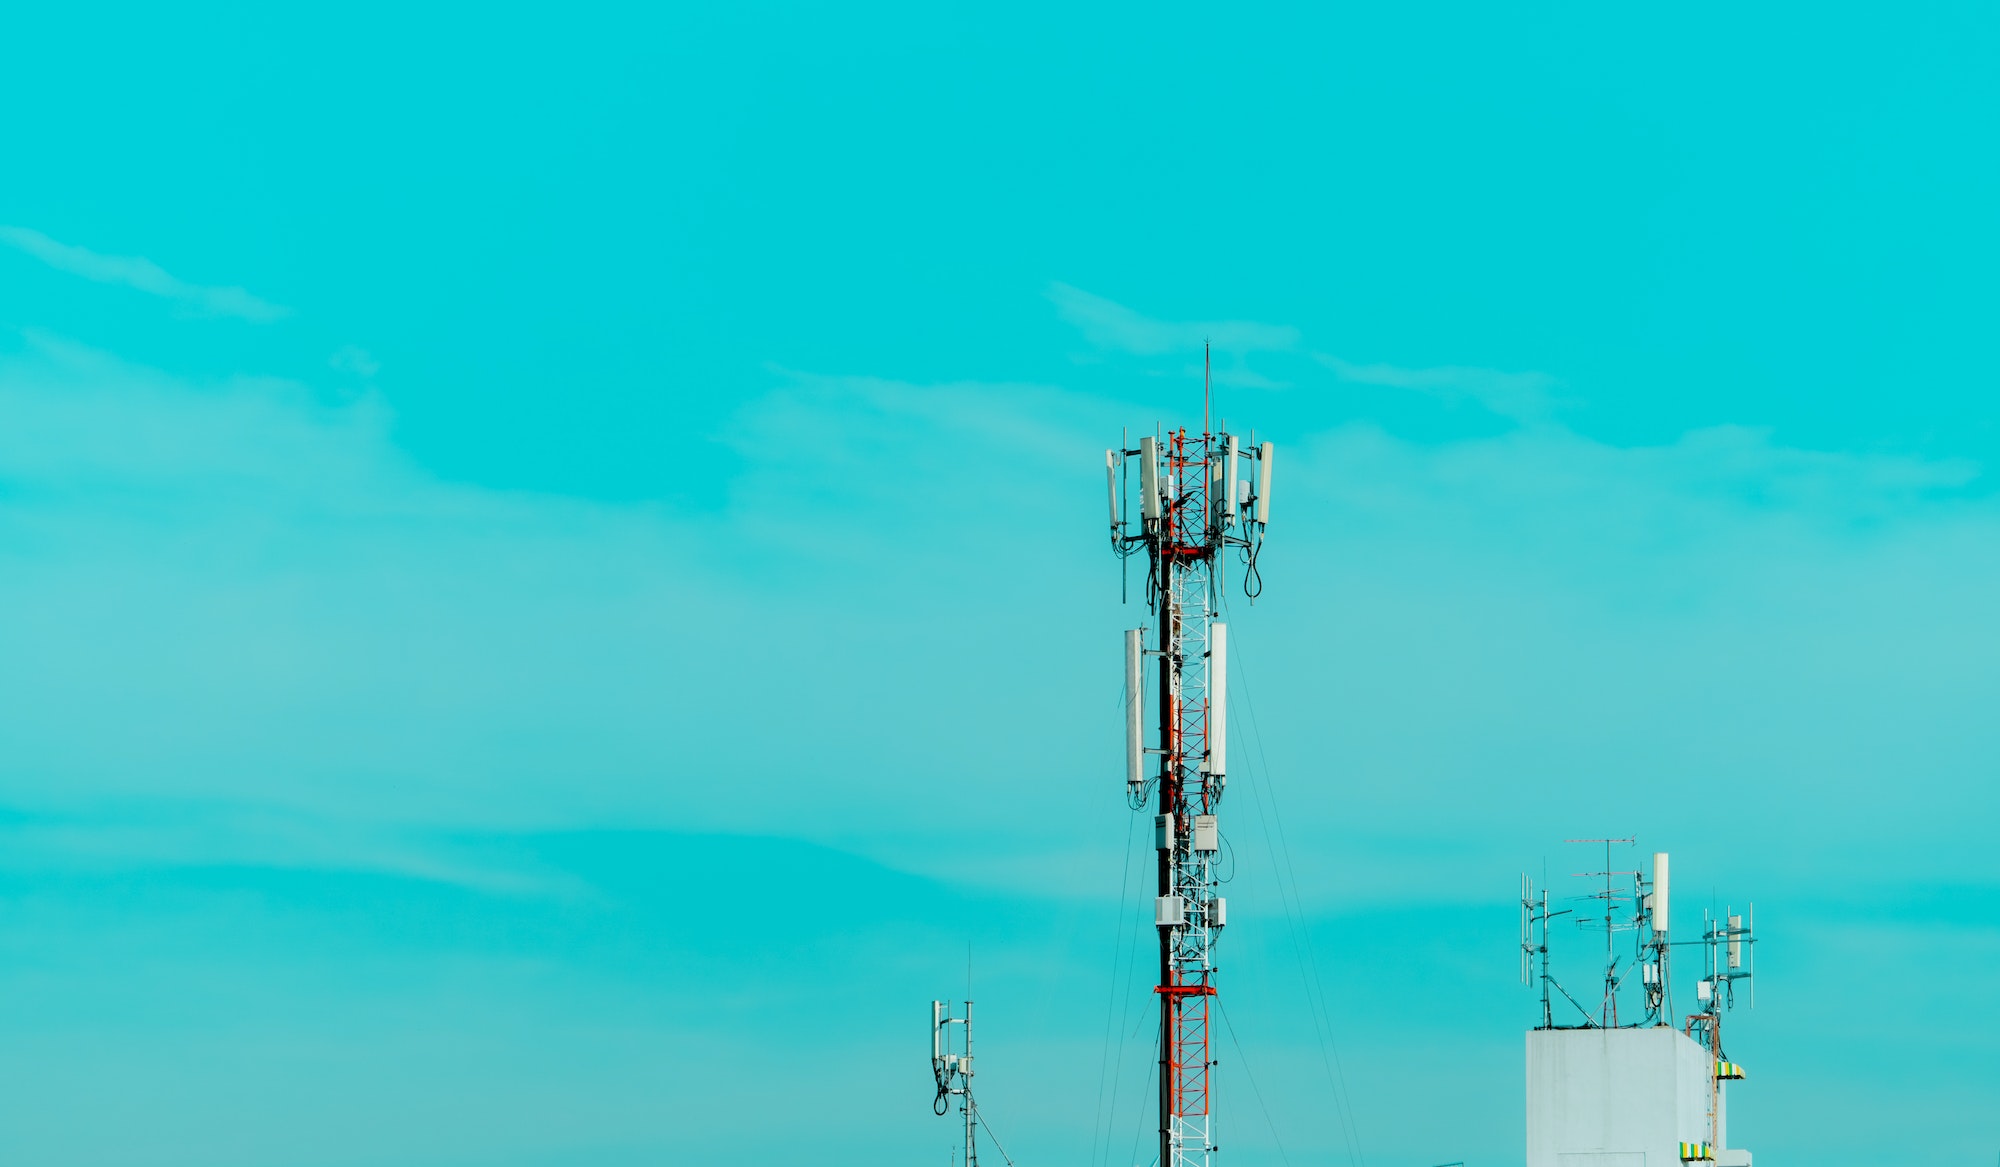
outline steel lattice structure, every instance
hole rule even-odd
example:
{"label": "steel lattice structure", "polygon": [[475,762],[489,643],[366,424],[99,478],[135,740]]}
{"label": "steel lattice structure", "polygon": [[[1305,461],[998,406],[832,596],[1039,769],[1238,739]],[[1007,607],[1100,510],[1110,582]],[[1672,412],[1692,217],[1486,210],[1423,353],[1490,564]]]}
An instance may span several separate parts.
{"label": "steel lattice structure", "polygon": [[[1218,894],[1219,810],[1226,782],[1226,625],[1218,619],[1225,550],[1234,545],[1245,554],[1247,591],[1256,594],[1256,559],[1268,510],[1271,445],[1243,451],[1233,436],[1178,430],[1123,453],[1139,460],[1142,518],[1136,534],[1120,518],[1120,458],[1109,456],[1114,546],[1123,556],[1144,555],[1148,570],[1147,599],[1157,618],[1155,647],[1144,648],[1145,628],[1127,633],[1128,795],[1135,809],[1156,806],[1157,888],[1155,919],[1159,945],[1159,1163],[1166,1167],[1207,1167],[1214,1150],[1210,999],[1216,995],[1214,945],[1226,920],[1226,901]],[[1141,722],[1144,654],[1155,656],[1157,732],[1149,746]],[[1238,463],[1254,460],[1259,468],[1255,491],[1235,477]],[[1146,754],[1157,762],[1147,775]]]}

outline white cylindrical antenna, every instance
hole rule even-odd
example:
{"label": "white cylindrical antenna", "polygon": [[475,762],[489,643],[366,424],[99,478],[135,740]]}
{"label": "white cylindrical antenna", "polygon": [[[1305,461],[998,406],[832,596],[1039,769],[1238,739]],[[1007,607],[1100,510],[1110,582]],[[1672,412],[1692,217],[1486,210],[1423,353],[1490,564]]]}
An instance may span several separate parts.
{"label": "white cylindrical antenna", "polygon": [[1157,521],[1162,514],[1159,468],[1159,443],[1156,437],[1149,436],[1141,438],[1142,478],[1142,516],[1149,521]]}
{"label": "white cylindrical antenna", "polygon": [[1128,790],[1136,790],[1144,785],[1143,765],[1144,750],[1143,741],[1144,686],[1143,679],[1143,629],[1132,629],[1125,632],[1127,772]]}
{"label": "white cylindrical antenna", "polygon": [[1220,621],[1212,623],[1209,656],[1209,708],[1206,729],[1208,751],[1204,766],[1205,772],[1221,777],[1226,774],[1226,667],[1227,625]]}
{"label": "white cylindrical antenna", "polygon": [[1669,932],[1669,853],[1660,852],[1653,855],[1653,931],[1659,935]]}
{"label": "white cylindrical antenna", "polygon": [[1120,523],[1116,473],[1116,456],[1112,450],[1106,450],[1107,483],[1109,504],[1110,525],[1114,531],[1119,527]]}
{"label": "white cylindrical antenna", "polygon": [[941,1022],[943,1003],[935,1000],[932,1002],[933,1012],[931,1027],[931,1034],[933,1042],[933,1063],[937,1063],[942,1057],[941,1038],[942,1027]]}
{"label": "white cylindrical antenna", "polygon": [[1274,448],[1273,443],[1265,442],[1260,446],[1259,455],[1258,485],[1256,495],[1255,519],[1260,524],[1267,524],[1269,519],[1269,506]]}
{"label": "white cylindrical antenna", "polygon": [[1225,441],[1222,482],[1224,501],[1224,526],[1233,524],[1238,516],[1237,484],[1238,478],[1239,443],[1236,436],[1230,434]]}

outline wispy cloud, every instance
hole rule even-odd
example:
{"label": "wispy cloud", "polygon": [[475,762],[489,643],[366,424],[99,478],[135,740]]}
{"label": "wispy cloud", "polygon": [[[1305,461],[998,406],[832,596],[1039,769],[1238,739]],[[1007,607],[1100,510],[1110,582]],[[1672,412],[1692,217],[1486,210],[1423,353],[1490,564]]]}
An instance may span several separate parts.
{"label": "wispy cloud", "polygon": [[1063,320],[1079,329],[1089,341],[1101,347],[1144,356],[1155,356],[1200,351],[1206,342],[1217,350],[1240,356],[1247,353],[1290,351],[1298,346],[1301,335],[1296,328],[1250,321],[1166,321],[1150,318],[1118,303],[1059,282],[1051,284],[1046,293]]}
{"label": "wispy cloud", "polygon": [[[1057,281],[1045,293],[1063,319],[1099,348],[1147,358],[1201,352],[1205,343],[1235,359],[1231,367],[1213,370],[1217,383],[1242,388],[1283,388],[1289,385],[1247,368],[1242,358],[1251,353],[1306,355],[1344,381],[1420,392],[1451,403],[1469,400],[1500,416],[1524,423],[1546,421],[1555,411],[1557,380],[1543,372],[1511,372],[1472,366],[1403,367],[1380,363],[1358,364],[1324,352],[1301,353],[1302,335],[1298,328],[1252,321],[1169,321],[1152,318],[1124,305]],[[1199,363],[1170,370],[1173,374],[1202,375]]]}
{"label": "wispy cloud", "polygon": [[1407,368],[1385,364],[1358,364],[1324,353],[1313,353],[1314,359],[1343,379],[1350,382],[1419,391],[1452,402],[1470,399],[1494,413],[1520,422],[1543,420],[1552,412],[1555,379],[1541,372],[1513,373],[1478,367],[1454,366]]}
{"label": "wispy cloud", "polygon": [[0,226],[0,240],[59,270],[97,282],[120,285],[168,299],[199,315],[232,317],[258,323],[268,323],[290,315],[291,309],[270,303],[239,287],[194,285],[180,279],[143,257],[105,255],[87,249],[62,243],[38,231],[24,227]]}
{"label": "wispy cloud", "polygon": [[340,348],[329,357],[328,366],[337,370],[354,373],[364,378],[372,378],[380,369],[380,362],[364,349],[351,343]]}

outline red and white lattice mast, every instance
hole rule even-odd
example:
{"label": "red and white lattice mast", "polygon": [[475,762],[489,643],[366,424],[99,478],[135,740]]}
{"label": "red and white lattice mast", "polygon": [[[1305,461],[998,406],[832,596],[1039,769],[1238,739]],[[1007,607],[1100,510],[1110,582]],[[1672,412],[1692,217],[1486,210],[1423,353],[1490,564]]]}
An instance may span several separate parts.
{"label": "red and white lattice mast", "polygon": [[[1226,900],[1218,894],[1218,812],[1226,784],[1226,625],[1219,617],[1226,551],[1238,548],[1245,568],[1244,591],[1254,599],[1260,586],[1256,561],[1268,516],[1273,447],[1267,442],[1257,446],[1225,433],[1190,434],[1184,428],[1141,439],[1137,448],[1107,452],[1113,546],[1121,556],[1145,558],[1147,605],[1158,616],[1151,648],[1145,627],[1126,632],[1128,800],[1136,811],[1154,805],[1158,882],[1155,916],[1159,947],[1159,1164],[1163,1167],[1207,1167],[1214,1149],[1209,999],[1217,995],[1213,948],[1226,919]],[[1138,524],[1128,523],[1122,497],[1132,485],[1129,463],[1137,461]],[[1146,683],[1152,671],[1157,724],[1148,741]]]}

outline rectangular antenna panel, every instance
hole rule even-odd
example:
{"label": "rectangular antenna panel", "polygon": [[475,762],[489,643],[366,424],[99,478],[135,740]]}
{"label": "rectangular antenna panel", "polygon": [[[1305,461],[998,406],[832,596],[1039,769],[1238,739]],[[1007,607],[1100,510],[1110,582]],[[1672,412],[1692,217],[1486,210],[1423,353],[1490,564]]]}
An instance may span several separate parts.
{"label": "rectangular antenna panel", "polygon": [[1159,444],[1157,438],[1148,436],[1141,439],[1142,480],[1142,513],[1145,520],[1154,521],[1160,519],[1162,513],[1159,468]]}
{"label": "rectangular antenna panel", "polygon": [[1186,902],[1183,897],[1174,895],[1156,897],[1156,926],[1167,927],[1184,927]]}
{"label": "rectangular antenna panel", "polygon": [[1727,949],[1727,967],[1733,970],[1742,968],[1741,935],[1742,919],[1740,915],[1731,914],[1727,917],[1730,934]]}
{"label": "rectangular antenna panel", "polygon": [[1156,850],[1172,850],[1176,843],[1176,831],[1175,816],[1171,814],[1158,814],[1156,818]]}
{"label": "rectangular antenna panel", "polygon": [[1227,721],[1226,696],[1227,624],[1219,621],[1211,624],[1211,636],[1209,654],[1209,708],[1205,731],[1207,738],[1207,754],[1203,764],[1204,772],[1220,777],[1226,774],[1226,743]]}
{"label": "rectangular antenna panel", "polygon": [[1235,522],[1238,515],[1238,477],[1239,447],[1238,439],[1231,434],[1225,440],[1224,468],[1222,478],[1225,526]]}
{"label": "rectangular antenna panel", "polygon": [[1110,526],[1115,529],[1120,525],[1116,470],[1116,457],[1113,451],[1106,450],[1107,483],[1109,504]]}
{"label": "rectangular antenna panel", "polygon": [[1259,455],[1258,485],[1256,493],[1255,517],[1258,524],[1267,524],[1269,519],[1269,505],[1274,447],[1272,443],[1266,442],[1261,444]]}
{"label": "rectangular antenna panel", "polygon": [[1226,898],[1219,896],[1213,900],[1210,915],[1210,927],[1219,928],[1226,926]]}
{"label": "rectangular antenna panel", "polygon": [[1144,783],[1143,765],[1144,750],[1143,741],[1144,686],[1143,675],[1143,629],[1132,629],[1125,632],[1127,775],[1128,788],[1140,788]]}
{"label": "rectangular antenna panel", "polygon": [[1216,852],[1218,848],[1218,839],[1217,816],[1210,814],[1195,815],[1192,820],[1191,839],[1192,849],[1197,852]]}
{"label": "rectangular antenna panel", "polygon": [[1653,855],[1653,928],[1656,933],[1667,933],[1669,929],[1669,868],[1668,853],[1660,852]]}

